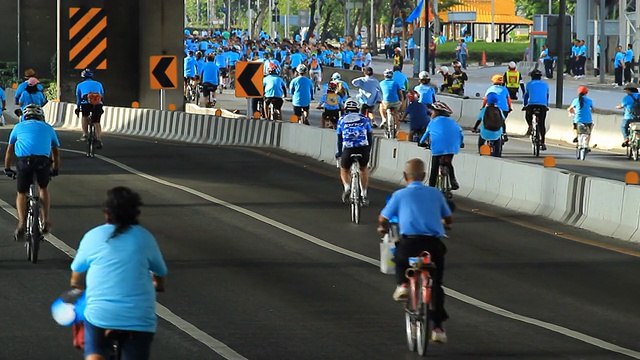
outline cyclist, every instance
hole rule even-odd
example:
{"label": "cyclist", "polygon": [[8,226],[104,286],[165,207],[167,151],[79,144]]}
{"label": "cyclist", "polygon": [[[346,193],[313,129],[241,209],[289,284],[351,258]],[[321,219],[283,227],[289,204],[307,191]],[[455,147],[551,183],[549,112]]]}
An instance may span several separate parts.
{"label": "cyclist", "polygon": [[455,120],[449,117],[453,112],[449,106],[443,102],[437,101],[430,105],[431,113],[431,120],[428,127],[418,145],[430,145],[432,158],[431,171],[429,179],[429,186],[435,187],[441,158],[448,167],[451,187],[452,191],[459,189],[459,185],[456,179],[452,162],[454,155],[458,153],[463,144],[464,136],[462,129]]}
{"label": "cyclist", "polygon": [[375,120],[375,109],[377,105],[382,99],[382,92],[379,81],[373,76],[373,68],[369,67],[365,67],[362,72],[365,76],[352,80],[352,85],[359,88],[358,98],[361,104],[360,110],[361,114],[368,114],[374,128],[378,127]]}
{"label": "cyclist", "polygon": [[525,86],[520,72],[516,70],[516,63],[512,61],[508,63],[508,70],[504,73],[503,78],[505,81],[504,85],[508,90],[511,100],[518,100],[518,89],[520,89],[524,95],[525,91]]}
{"label": "cyclist", "polygon": [[[59,148],[60,144],[58,137],[53,127],[46,123],[42,108],[37,105],[29,105],[23,109],[23,120],[15,125],[9,136],[9,144],[6,151],[4,175],[17,178],[17,190],[16,207],[18,215],[18,225],[13,237],[17,241],[22,239],[25,233],[26,205],[26,196],[35,173],[40,190],[39,194],[41,203],[42,219],[45,233],[49,231],[50,225],[49,221],[51,202],[50,195],[47,187],[51,176],[57,176],[60,164]],[[17,158],[16,171],[11,169],[11,161],[14,154]]]}
{"label": "cyclist", "polygon": [[126,332],[120,344],[123,359],[145,360],[150,358],[150,349],[157,326],[156,303],[156,291],[163,291],[168,270],[156,240],[150,232],[140,225],[138,219],[142,202],[139,195],[126,187],[116,187],[107,191],[107,197],[104,208],[105,224],[97,226],[85,233],[80,242],[77,253],[71,265],[71,292],[80,295],[84,289],[86,293],[86,307],[84,311],[84,351],[86,359],[108,359],[112,349],[108,336],[108,329]]}
{"label": "cyclist", "polygon": [[350,168],[354,160],[350,155],[357,154],[363,155],[357,160],[360,166],[361,180],[361,194],[363,205],[367,207],[369,203],[367,193],[369,172],[368,167],[373,136],[373,131],[369,119],[358,112],[359,108],[358,102],[352,99],[348,99],[345,103],[345,107],[346,113],[338,121],[337,131],[338,141],[338,151],[335,158],[340,158],[340,175],[344,189],[342,195],[342,200],[345,204],[349,198],[351,190],[350,185]]}
{"label": "cyclist", "polygon": [[434,87],[430,85],[430,79],[429,75],[427,71],[421,71],[419,74],[419,78],[420,84],[416,86],[412,89],[419,94],[419,99],[420,103],[427,105],[431,104],[436,101],[435,95],[436,91]]}
{"label": "cyclist", "polygon": [[622,100],[621,104],[620,104],[615,107],[620,109],[624,108],[624,112],[623,119],[621,126],[621,130],[624,140],[621,147],[627,147],[629,143],[629,124],[632,122],[636,122],[640,121],[640,118],[638,118],[638,114],[634,114],[634,112],[638,112],[640,105],[640,95],[637,88],[635,84],[627,84],[624,89],[627,94]]}
{"label": "cyclist", "polygon": [[287,91],[286,85],[281,77],[277,76],[277,69],[271,66],[268,70],[268,76],[264,77],[263,81],[265,102],[264,106],[266,118],[270,120],[269,105],[273,103],[275,112],[274,119],[281,120],[281,110],[283,103],[283,97],[286,97]]}
{"label": "cyclist", "polygon": [[530,73],[532,80],[525,85],[525,89],[523,101],[526,121],[528,125],[526,136],[530,135],[532,131],[532,121],[534,112],[538,112],[537,121],[539,128],[539,132],[541,144],[541,150],[546,150],[545,140],[546,128],[546,117],[548,109],[549,87],[545,82],[541,80],[542,76],[542,72],[536,68]]}
{"label": "cyclist", "polygon": [[[341,79],[341,74],[337,72],[334,72],[331,77],[332,81],[337,83],[339,87],[341,86],[346,92],[346,97],[349,98],[350,96],[350,90],[347,82],[346,82]],[[325,90],[326,92],[326,87]]]}
{"label": "cyclist", "polygon": [[20,97],[19,102],[20,109],[24,109],[27,105],[31,104],[35,104],[43,107],[47,102],[47,101],[44,95],[38,88],[38,86],[40,83],[38,79],[34,77],[28,78],[27,84],[28,84],[25,90]]}
{"label": "cyclist", "polygon": [[217,54],[215,57],[215,63],[219,70],[219,87],[221,92],[226,86],[226,80],[228,77],[228,70],[229,62],[227,57],[222,48],[217,48]]}
{"label": "cyclist", "polygon": [[495,157],[501,157],[502,145],[502,134],[504,133],[505,123],[505,119],[503,113],[497,106],[499,100],[496,93],[489,93],[486,97],[487,105],[481,109],[476,122],[472,131],[475,133],[479,132],[481,134],[478,138],[478,152],[481,146],[485,144],[486,141],[494,141],[494,148],[492,154]]}
{"label": "cyclist", "polygon": [[[578,94],[578,97],[574,99],[568,109],[569,114],[573,115],[573,129],[576,136],[573,141],[574,143],[578,143],[578,123],[581,123],[587,126],[589,133],[590,133],[593,125],[592,121],[593,103],[592,99],[586,96],[589,90],[586,86],[579,86],[577,90]],[[587,143],[590,141],[587,138]]]}
{"label": "cyclist", "polygon": [[[485,93],[485,96],[482,107],[486,106],[486,96],[490,93],[496,93],[498,96],[498,106],[503,112],[505,119],[507,118],[509,114],[512,110],[512,106],[511,101],[508,90],[503,85],[504,81],[504,77],[499,74],[494,74],[491,79],[493,85],[488,88]],[[504,142],[508,141],[508,137],[506,135],[506,128],[505,131],[503,140]]]}
{"label": "cyclist", "polygon": [[[219,84],[220,74],[219,68],[215,61],[215,57],[213,54],[209,54],[207,60],[208,60],[205,64],[200,75],[202,83],[203,95],[207,100],[207,107],[213,107],[217,101],[215,97],[215,93],[217,89]],[[213,99],[210,97],[213,93]]]}
{"label": "cyclist", "polygon": [[89,116],[94,124],[96,135],[96,148],[102,148],[101,129],[100,119],[103,113],[104,97],[104,89],[101,83],[93,79],[93,74],[90,69],[86,69],[81,72],[81,77],[85,79],[76,86],[76,101],[77,107],[75,111],[76,115],[82,114],[82,129],[83,133],[81,140],[86,142],[87,138]]}
{"label": "cyclist", "polygon": [[[385,79],[380,82],[380,87],[382,91],[382,105],[380,108],[380,113],[383,119],[381,126],[387,122],[389,126],[393,126],[393,130],[397,130],[399,127],[399,118],[396,113],[401,106],[404,98],[402,87],[397,82],[393,80],[393,70],[387,69],[383,72]],[[386,112],[387,108],[391,111],[392,119],[386,119]]]}
{"label": "cyclist", "polygon": [[321,127],[326,128],[328,123],[332,124],[331,128],[336,128],[338,119],[340,116],[340,112],[346,99],[345,97],[341,96],[337,93],[338,89],[338,85],[334,82],[329,82],[326,93],[322,96],[317,107],[319,109],[325,108],[322,117]]}
{"label": "cyclist", "polygon": [[5,119],[2,111],[6,111],[6,97],[4,89],[0,85],[0,126],[4,126],[5,124]]}
{"label": "cyclist", "polygon": [[392,76],[393,80],[397,82],[400,86],[402,90],[403,96],[403,100],[401,108],[403,111],[407,104],[406,103],[407,94],[409,90],[409,82],[407,76],[403,74],[399,66],[394,66],[393,69],[393,74]]}
{"label": "cyclist", "polygon": [[187,86],[189,82],[193,80],[196,75],[198,75],[198,60],[194,56],[194,52],[190,50],[187,57],[184,58],[184,65],[183,63],[184,71],[184,94],[185,100],[187,95]]}
{"label": "cyclist", "polygon": [[[23,82],[19,84],[17,88],[16,89],[14,96],[14,101],[15,105],[19,105],[19,101],[20,97],[25,90],[28,85],[28,79],[36,76],[36,72],[32,69],[27,69],[24,73],[25,78]],[[42,92],[44,91],[44,87],[40,84],[38,84],[38,89],[41,93]]]}
{"label": "cyclist", "polygon": [[403,121],[408,115],[410,118],[410,128],[409,141],[418,142],[426,130],[430,120],[429,115],[429,111],[426,104],[419,102],[420,96],[416,91],[412,90],[408,94],[408,98],[409,104],[406,109],[403,116]]}
{"label": "cyclist", "polygon": [[313,52],[308,60],[309,72],[309,78],[313,81],[314,85],[314,92],[320,89],[320,85],[322,81],[322,73],[321,60],[317,54]]}
{"label": "cyclist", "polygon": [[428,251],[432,261],[437,267],[431,271],[432,280],[433,302],[433,328],[431,340],[445,344],[448,340],[442,323],[449,318],[444,307],[445,294],[442,286],[445,262],[446,247],[440,239],[445,235],[443,223],[448,226],[453,223],[452,213],[442,193],[433,187],[428,187],[423,184],[426,175],[425,164],[421,159],[415,158],[406,162],[404,173],[404,178],[407,183],[407,187],[394,192],[389,201],[381,212],[378,218],[379,222],[378,231],[386,234],[389,230],[389,219],[397,218],[399,223],[400,239],[396,246],[396,250],[394,258],[396,269],[395,273],[397,286],[393,294],[394,301],[405,301],[409,295],[408,282],[404,272],[409,268],[408,257],[419,256],[422,251]]}
{"label": "cyclist", "polygon": [[298,76],[293,79],[289,85],[289,91],[292,97],[292,102],[294,113],[299,119],[304,114],[305,119],[304,124],[309,126],[309,110],[310,104],[313,99],[313,83],[309,78],[304,75],[307,73],[307,67],[301,63],[296,69]]}

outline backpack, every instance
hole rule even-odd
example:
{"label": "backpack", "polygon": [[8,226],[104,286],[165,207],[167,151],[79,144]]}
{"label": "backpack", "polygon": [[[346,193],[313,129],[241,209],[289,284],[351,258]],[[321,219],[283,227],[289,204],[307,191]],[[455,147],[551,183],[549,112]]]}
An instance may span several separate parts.
{"label": "backpack", "polygon": [[484,116],[483,121],[484,128],[489,131],[498,131],[503,126],[504,122],[502,111],[498,107],[491,105],[486,107]]}
{"label": "backpack", "polygon": [[640,95],[638,95],[634,97],[634,99],[633,104],[632,104],[630,112],[633,117],[633,121],[636,122],[640,122]]}
{"label": "backpack", "polygon": [[88,94],[87,93],[87,97],[88,103],[95,106],[96,105],[100,105],[102,100],[102,96],[98,93],[96,92],[92,92]]}
{"label": "backpack", "polygon": [[315,58],[312,58],[310,66],[311,69],[314,70],[318,68],[318,62],[317,58],[313,57]]}
{"label": "backpack", "polygon": [[326,101],[324,102],[328,105],[333,106],[338,106],[339,104],[339,98],[337,94],[328,92],[327,95]]}

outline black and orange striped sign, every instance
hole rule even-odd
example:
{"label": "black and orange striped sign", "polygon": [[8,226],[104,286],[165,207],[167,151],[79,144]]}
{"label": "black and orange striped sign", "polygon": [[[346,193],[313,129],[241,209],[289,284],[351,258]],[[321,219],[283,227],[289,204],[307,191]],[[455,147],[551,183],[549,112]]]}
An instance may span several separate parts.
{"label": "black and orange striped sign", "polygon": [[88,68],[92,69],[103,70],[107,70],[107,59],[106,55],[107,43],[107,18],[106,11],[102,8],[94,8],[72,7],[69,10],[70,26],[69,35],[70,45],[69,58],[70,64],[73,69],[84,69]]}

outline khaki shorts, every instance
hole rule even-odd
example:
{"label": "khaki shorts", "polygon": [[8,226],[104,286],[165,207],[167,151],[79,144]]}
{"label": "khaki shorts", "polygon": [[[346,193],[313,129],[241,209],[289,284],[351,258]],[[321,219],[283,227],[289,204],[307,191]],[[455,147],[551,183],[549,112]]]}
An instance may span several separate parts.
{"label": "khaki shorts", "polygon": [[395,109],[400,108],[402,104],[400,101],[394,102],[389,102],[383,101],[383,106],[387,109]]}

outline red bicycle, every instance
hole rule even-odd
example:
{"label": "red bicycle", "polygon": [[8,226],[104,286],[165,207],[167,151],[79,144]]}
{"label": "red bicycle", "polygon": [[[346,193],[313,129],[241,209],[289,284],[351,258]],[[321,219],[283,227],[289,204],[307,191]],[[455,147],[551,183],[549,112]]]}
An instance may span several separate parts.
{"label": "red bicycle", "polygon": [[420,356],[425,356],[433,327],[431,319],[432,301],[432,280],[430,272],[435,270],[436,266],[431,260],[430,252],[424,251],[417,257],[410,257],[409,262],[410,268],[406,270],[405,275],[409,282],[409,289],[410,293],[405,305],[405,315],[407,342],[410,351],[417,351]]}

